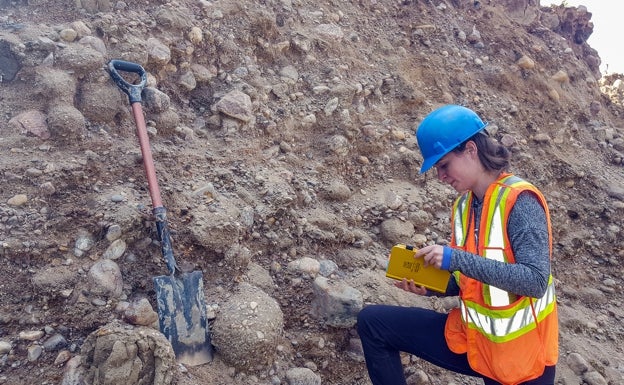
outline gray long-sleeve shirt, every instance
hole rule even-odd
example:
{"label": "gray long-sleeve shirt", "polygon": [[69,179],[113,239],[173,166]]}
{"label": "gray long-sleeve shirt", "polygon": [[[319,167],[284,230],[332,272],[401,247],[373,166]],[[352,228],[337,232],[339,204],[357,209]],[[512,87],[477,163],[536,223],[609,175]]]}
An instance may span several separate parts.
{"label": "gray long-sleeve shirt", "polygon": [[[450,271],[459,271],[467,276],[509,292],[519,295],[537,298],[542,297],[546,290],[550,273],[550,265],[548,227],[544,210],[533,193],[525,191],[520,194],[510,213],[507,230],[516,263],[507,263],[486,259],[481,256],[457,249],[453,249],[451,258]],[[445,295],[459,295],[459,289],[452,275]],[[473,199],[473,207],[476,223],[480,221],[482,202]]]}

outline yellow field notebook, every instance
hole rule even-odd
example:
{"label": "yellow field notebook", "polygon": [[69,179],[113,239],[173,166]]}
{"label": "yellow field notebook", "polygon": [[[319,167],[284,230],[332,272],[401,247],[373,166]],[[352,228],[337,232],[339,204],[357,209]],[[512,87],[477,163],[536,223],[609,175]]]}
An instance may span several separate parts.
{"label": "yellow field notebook", "polygon": [[431,265],[425,266],[423,258],[414,258],[416,250],[413,246],[399,244],[392,247],[386,271],[386,276],[393,279],[400,280],[404,278],[413,280],[415,284],[422,286],[437,292],[444,293],[446,290],[450,276],[450,272],[446,270],[440,270]]}

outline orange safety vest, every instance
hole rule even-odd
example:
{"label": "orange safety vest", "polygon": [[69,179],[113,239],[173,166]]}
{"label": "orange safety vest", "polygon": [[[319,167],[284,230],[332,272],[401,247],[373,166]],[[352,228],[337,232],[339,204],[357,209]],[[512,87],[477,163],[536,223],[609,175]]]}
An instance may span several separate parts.
{"label": "orange safety vest", "polygon": [[[555,365],[558,358],[558,325],[556,300],[552,275],[550,275],[546,292],[541,298],[519,296],[468,277],[458,272],[453,272],[460,288],[460,307],[451,311],[446,322],[445,337],[450,350],[459,354],[467,353],[468,361],[472,369],[481,374],[505,384],[514,385],[539,377],[543,372],[545,366]],[[527,190],[533,192],[545,209],[550,241],[550,253],[552,258],[552,233],[548,208],[545,199],[536,187],[511,174],[504,174],[501,178],[491,185],[486,192],[479,226],[478,241],[475,232],[475,219],[471,209],[473,196],[471,192],[465,193],[456,200],[453,207],[451,246],[491,259],[507,263],[516,263],[507,232],[507,225],[510,212],[519,194]]]}

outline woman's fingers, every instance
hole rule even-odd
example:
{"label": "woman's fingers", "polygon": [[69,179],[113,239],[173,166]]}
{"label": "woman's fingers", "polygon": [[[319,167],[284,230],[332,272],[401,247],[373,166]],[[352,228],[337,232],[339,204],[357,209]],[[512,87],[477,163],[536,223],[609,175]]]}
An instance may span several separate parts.
{"label": "woman's fingers", "polygon": [[416,285],[413,281],[414,280],[410,280],[409,285],[410,290],[409,291],[414,293],[417,294],[422,295],[426,294],[426,290],[424,287]]}
{"label": "woman's fingers", "polygon": [[432,265],[439,269],[441,268],[443,255],[443,247],[439,245],[432,245],[423,247],[419,250],[415,257],[422,257],[425,263],[425,266]]}
{"label": "woman's fingers", "polygon": [[420,295],[424,295],[426,294],[426,290],[424,287],[416,285],[413,280],[408,280],[404,278],[400,281],[395,282],[395,286],[409,292],[414,293]]}

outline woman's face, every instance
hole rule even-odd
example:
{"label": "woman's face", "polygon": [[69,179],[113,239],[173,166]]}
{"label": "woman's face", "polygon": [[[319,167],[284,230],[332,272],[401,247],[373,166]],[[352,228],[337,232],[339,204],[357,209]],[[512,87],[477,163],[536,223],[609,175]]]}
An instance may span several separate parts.
{"label": "woman's face", "polygon": [[468,190],[472,190],[476,183],[478,174],[478,158],[476,155],[476,147],[473,142],[468,142],[463,151],[458,152],[452,151],[439,160],[435,165],[438,178],[441,182],[448,184],[460,193]]}

